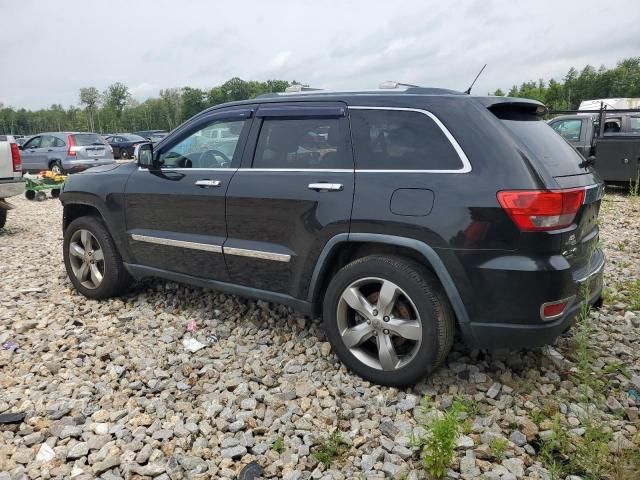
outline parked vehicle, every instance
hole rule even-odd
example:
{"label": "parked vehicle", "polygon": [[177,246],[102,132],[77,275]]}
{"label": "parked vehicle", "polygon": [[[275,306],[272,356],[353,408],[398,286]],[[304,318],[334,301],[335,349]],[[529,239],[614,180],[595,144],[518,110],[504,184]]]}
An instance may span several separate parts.
{"label": "parked vehicle", "polygon": [[[581,164],[579,155],[544,122],[537,120],[547,109],[537,101],[502,97],[476,97],[441,89],[404,87],[355,93],[314,91],[295,94],[274,94],[211,108],[191,118],[156,146],[145,144],[135,148],[136,163],[102,167],[69,178],[61,195],[64,211],[64,262],[74,287],[88,298],[101,299],[123,292],[132,277],[154,276],[286,304],[308,314],[323,314],[326,336],[340,359],[353,371],[372,382],[396,386],[412,384],[437,367],[447,356],[457,329],[466,343],[478,348],[529,347],[547,344],[571,327],[583,302],[596,303],[601,297],[604,256],[598,245],[598,215],[603,188],[590,166]],[[234,147],[226,152],[195,140],[227,128],[238,133]]]}
{"label": "parked vehicle", "polygon": [[18,146],[13,136],[9,135],[0,135],[0,228],[4,227],[6,223],[8,210],[13,209],[13,205],[5,199],[21,194],[24,190],[24,183],[22,179],[22,167],[20,154]]}
{"label": "parked vehicle", "polygon": [[148,140],[138,135],[126,133],[121,133],[109,136],[105,139],[109,144],[112,147],[114,158],[128,159],[132,157],[134,149],[139,144],[147,142]]}
{"label": "parked vehicle", "polygon": [[20,148],[24,171],[31,172],[38,172],[44,170],[50,170],[57,174],[74,173],[82,171],[95,166],[115,164],[111,147],[98,135],[94,133],[74,132],[54,132],[40,134],[33,137]]}
{"label": "parked vehicle", "polygon": [[608,183],[628,184],[640,178],[640,110],[632,111],[603,111],[599,113],[592,112],[562,115],[549,120],[549,125],[580,152],[584,157],[594,164],[595,169],[601,178]]}
{"label": "parked vehicle", "polygon": [[155,144],[159,142],[167,136],[169,133],[165,130],[148,130],[144,131],[134,132],[134,134],[145,138]]}

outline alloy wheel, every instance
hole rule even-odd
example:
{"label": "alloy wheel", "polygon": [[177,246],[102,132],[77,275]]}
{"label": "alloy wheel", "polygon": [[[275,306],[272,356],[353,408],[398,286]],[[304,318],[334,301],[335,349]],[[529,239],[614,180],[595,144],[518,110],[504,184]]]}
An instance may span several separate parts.
{"label": "alloy wheel", "polygon": [[345,345],[356,358],[371,368],[388,371],[400,369],[409,363],[419,351],[422,338],[422,324],[417,308],[406,292],[393,282],[375,277],[369,277],[354,281],[344,290],[339,300],[337,310],[337,325],[341,338]]}
{"label": "alloy wheel", "polygon": [[79,229],[72,235],[69,245],[69,260],[74,275],[83,286],[89,289],[95,289],[99,287],[103,280],[105,271],[104,254],[102,249],[97,239],[89,230],[83,229]]}

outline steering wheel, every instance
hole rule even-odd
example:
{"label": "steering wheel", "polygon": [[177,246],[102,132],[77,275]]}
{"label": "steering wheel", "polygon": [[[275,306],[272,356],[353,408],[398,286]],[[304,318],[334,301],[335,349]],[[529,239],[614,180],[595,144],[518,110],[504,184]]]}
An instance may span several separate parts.
{"label": "steering wheel", "polygon": [[[202,152],[199,161],[202,167],[207,167],[209,163],[214,163],[221,167],[226,167],[231,164],[231,160],[222,152],[216,149],[210,149]],[[218,161],[215,157],[220,157],[223,161]]]}

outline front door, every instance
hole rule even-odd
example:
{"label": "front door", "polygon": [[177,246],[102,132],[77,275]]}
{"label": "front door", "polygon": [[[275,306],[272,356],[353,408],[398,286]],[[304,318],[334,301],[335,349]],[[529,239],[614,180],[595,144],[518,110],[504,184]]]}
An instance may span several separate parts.
{"label": "front door", "polygon": [[[240,162],[245,141],[250,128],[252,112],[251,108],[215,111],[195,119],[182,127],[160,144],[155,154],[159,160],[162,167],[158,172],[140,168],[131,175],[126,187],[126,222],[129,245],[133,260],[137,264],[162,270],[208,279],[225,281],[228,277],[221,248],[227,235],[225,220],[225,193]],[[228,134],[223,143],[213,138],[211,131],[223,127]]]}
{"label": "front door", "polygon": [[336,235],[348,233],[353,198],[354,170],[345,105],[340,103],[298,102],[294,104],[267,104],[258,108],[243,160],[242,167],[232,179],[227,195],[227,219],[228,237],[224,247],[225,258],[231,279],[234,283],[279,293],[306,300],[309,278],[319,255],[328,240]]}
{"label": "front door", "polygon": [[20,153],[23,171],[27,172],[31,172],[45,170],[47,169],[46,160],[46,152],[40,147],[42,136],[36,136],[25,143]]}

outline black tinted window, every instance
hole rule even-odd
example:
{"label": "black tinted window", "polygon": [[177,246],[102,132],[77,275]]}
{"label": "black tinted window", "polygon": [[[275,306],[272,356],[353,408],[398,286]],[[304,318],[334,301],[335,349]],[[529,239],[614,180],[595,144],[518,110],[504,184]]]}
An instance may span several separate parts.
{"label": "black tinted window", "polygon": [[523,121],[519,120],[502,120],[503,124],[507,127],[516,138],[528,151],[532,160],[543,163],[550,173],[555,176],[571,175],[584,173],[586,167],[581,167],[583,159],[569,144],[548,125],[540,120]]}
{"label": "black tinted window", "polygon": [[322,119],[313,118],[305,119],[273,119],[267,118],[263,121],[253,161],[253,168],[323,169],[335,169],[352,168],[353,163],[350,158],[349,145],[345,120],[336,118]]}
{"label": "black tinted window", "polygon": [[456,170],[463,167],[462,161],[438,125],[428,116],[420,112],[383,110],[355,110],[350,111],[351,124],[354,141],[356,168],[361,169],[416,170]]}

